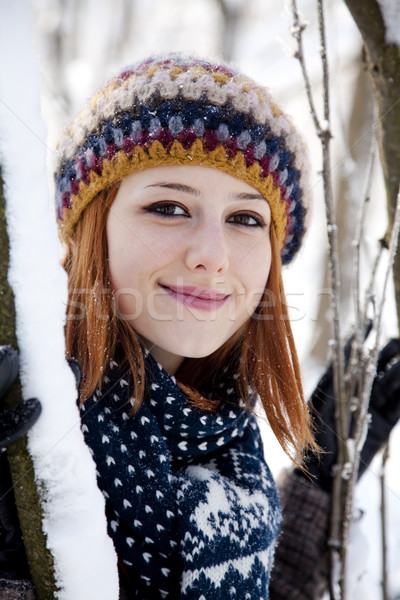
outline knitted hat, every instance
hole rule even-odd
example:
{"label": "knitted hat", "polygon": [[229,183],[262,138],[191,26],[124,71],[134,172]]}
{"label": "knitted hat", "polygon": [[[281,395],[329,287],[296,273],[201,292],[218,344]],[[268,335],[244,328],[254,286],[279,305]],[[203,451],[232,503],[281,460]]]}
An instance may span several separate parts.
{"label": "knitted hat", "polygon": [[298,249],[304,232],[305,207],[304,202],[307,183],[307,158],[302,141],[289,120],[273,101],[268,90],[228,67],[174,54],[150,59],[125,69],[95,94],[91,100],[66,129],[58,147],[58,163],[56,167],[56,207],[62,240],[68,240],[84,209],[98,193],[126,175],[148,167],[191,164],[216,168],[243,180],[263,194],[270,206],[283,264],[289,263]]}

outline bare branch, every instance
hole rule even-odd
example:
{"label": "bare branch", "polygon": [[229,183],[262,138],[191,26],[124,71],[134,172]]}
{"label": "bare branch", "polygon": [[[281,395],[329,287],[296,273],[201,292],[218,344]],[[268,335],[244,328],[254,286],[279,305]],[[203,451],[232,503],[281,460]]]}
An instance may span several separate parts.
{"label": "bare branch", "polygon": [[327,49],[325,33],[325,27],[324,6],[322,0],[318,0],[318,20],[319,24],[320,44],[320,50],[322,65],[323,76],[324,104],[324,118],[327,124],[330,120],[329,86],[329,76],[327,56]]}
{"label": "bare branch", "polygon": [[[371,143],[369,153],[365,189],[360,207],[359,215],[357,221],[355,238],[353,243],[354,247],[354,290],[355,296],[354,300],[356,311],[356,320],[357,326],[356,335],[360,344],[361,346],[364,335],[364,330],[366,322],[366,314],[362,311],[361,300],[360,277],[360,259],[361,243],[363,238],[366,215],[366,210],[369,203],[376,157],[376,140],[375,135],[372,135]],[[371,282],[368,289],[372,289],[373,282]]]}
{"label": "bare branch", "polygon": [[380,478],[381,500],[380,510],[381,522],[381,535],[382,557],[382,565],[381,570],[382,576],[381,580],[382,590],[382,600],[389,600],[387,570],[387,550],[386,527],[386,477],[385,479],[386,471],[386,464],[389,457],[389,441],[384,448],[382,458]]}

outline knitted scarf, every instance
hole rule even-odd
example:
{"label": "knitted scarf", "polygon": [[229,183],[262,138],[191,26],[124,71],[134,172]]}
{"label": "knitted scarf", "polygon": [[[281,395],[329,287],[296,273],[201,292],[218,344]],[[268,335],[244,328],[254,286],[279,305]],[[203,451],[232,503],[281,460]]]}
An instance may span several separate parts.
{"label": "knitted scarf", "polygon": [[174,600],[267,599],[269,579],[281,515],[275,483],[264,459],[259,431],[255,419],[235,393],[235,378],[227,376],[220,384],[222,401],[217,414],[207,413],[193,406],[176,382],[148,353],[145,358],[147,391],[139,410],[134,416],[129,416],[132,402],[130,384],[116,362],[111,360],[100,395],[98,391],[81,407],[82,429],[97,466],[98,484],[105,497],[109,534],[113,540],[123,572],[129,574],[129,596],[147,600],[167,599]]}

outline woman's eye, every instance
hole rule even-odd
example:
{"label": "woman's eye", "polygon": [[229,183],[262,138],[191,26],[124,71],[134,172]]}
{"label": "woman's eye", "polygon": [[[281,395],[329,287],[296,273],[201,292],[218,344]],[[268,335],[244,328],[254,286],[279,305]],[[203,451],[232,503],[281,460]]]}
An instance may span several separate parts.
{"label": "woman's eye", "polygon": [[264,227],[266,226],[263,220],[260,216],[255,215],[246,213],[237,213],[228,218],[228,222],[249,227]]}
{"label": "woman's eye", "polygon": [[188,216],[187,211],[181,206],[177,204],[168,202],[163,202],[161,203],[156,203],[149,206],[144,209],[148,212],[155,213],[159,214],[163,216],[171,217],[178,216]]}

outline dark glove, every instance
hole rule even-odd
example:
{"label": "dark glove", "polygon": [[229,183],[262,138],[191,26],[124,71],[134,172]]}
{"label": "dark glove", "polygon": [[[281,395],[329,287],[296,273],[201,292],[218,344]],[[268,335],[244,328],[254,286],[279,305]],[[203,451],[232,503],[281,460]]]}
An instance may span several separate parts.
{"label": "dark glove", "polygon": [[[360,464],[358,478],[362,475],[370,464],[375,455],[388,439],[391,431],[400,418],[400,339],[392,339],[380,352],[377,365],[377,371],[371,391],[369,410],[371,417],[366,439],[360,454]],[[305,466],[308,472],[320,487],[330,493],[333,475],[332,470],[336,462],[337,445],[335,415],[335,402],[333,380],[333,367],[330,365],[318,384],[311,398],[312,404],[311,412],[316,426],[316,441],[324,452],[320,457],[310,454],[305,458]],[[351,339],[345,346],[345,362],[348,363],[351,347]],[[297,472],[306,476],[308,475],[299,470]]]}
{"label": "dark glove", "polygon": [[371,415],[371,422],[368,429],[368,435],[361,452],[359,473],[359,477],[365,472],[375,455],[382,447],[387,440],[393,428],[400,419],[400,339],[392,339],[383,349],[380,354],[377,365],[377,375],[375,378],[371,392],[369,411]]}
{"label": "dark glove", "polygon": [[0,578],[11,579],[25,579],[29,577],[29,573],[27,563],[15,502],[13,491],[13,486],[10,474],[6,452],[2,451],[0,454]]}
{"label": "dark glove", "polygon": [[[41,412],[41,407],[40,402],[36,399],[29,399],[16,406],[9,408],[0,410],[0,448],[3,448],[12,442],[23,436],[32,426],[37,420]],[[18,355],[16,351],[9,346],[0,346],[0,401],[4,397],[16,378],[18,373],[19,365]]]}

